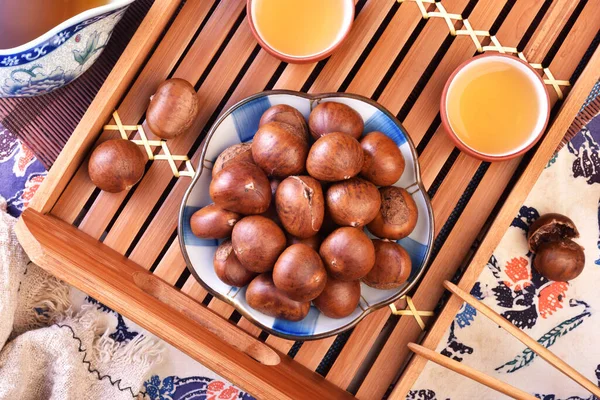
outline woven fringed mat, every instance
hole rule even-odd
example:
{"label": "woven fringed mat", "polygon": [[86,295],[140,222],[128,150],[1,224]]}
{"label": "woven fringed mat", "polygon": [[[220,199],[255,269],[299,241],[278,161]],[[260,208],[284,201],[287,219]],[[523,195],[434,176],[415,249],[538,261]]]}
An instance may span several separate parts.
{"label": "woven fringed mat", "polygon": [[128,9],[122,20],[116,27],[108,45],[94,65],[79,78],[70,84],[47,95],[29,98],[0,99],[0,123],[16,135],[30,147],[46,168],[50,167],[55,160],[116,62],[143,19],[154,0],[136,0]]}

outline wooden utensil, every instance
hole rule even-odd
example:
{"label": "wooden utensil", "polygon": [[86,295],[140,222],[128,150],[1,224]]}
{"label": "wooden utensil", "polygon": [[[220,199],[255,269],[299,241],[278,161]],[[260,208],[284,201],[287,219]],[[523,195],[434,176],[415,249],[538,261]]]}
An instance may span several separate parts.
{"label": "wooden utensil", "polygon": [[436,352],[414,343],[409,343],[408,348],[416,354],[453,371],[509,396],[521,400],[533,400],[537,398],[530,394],[501,381],[495,378],[476,370],[475,369]]}
{"label": "wooden utensil", "polygon": [[497,324],[528,347],[539,356],[548,362],[560,371],[589,391],[597,397],[600,397],[600,388],[549,350],[540,344],[489,307],[451,282],[445,280],[444,285],[447,289]]}

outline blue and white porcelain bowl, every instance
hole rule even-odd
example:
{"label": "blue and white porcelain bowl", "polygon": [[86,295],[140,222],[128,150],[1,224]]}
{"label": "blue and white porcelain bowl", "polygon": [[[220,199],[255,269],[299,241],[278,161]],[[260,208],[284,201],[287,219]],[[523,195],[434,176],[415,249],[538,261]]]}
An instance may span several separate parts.
{"label": "blue and white porcelain bowl", "polygon": [[[321,338],[337,334],[354,326],[368,314],[397,300],[415,286],[425,270],[432,246],[434,226],[431,204],[421,181],[416,151],[407,133],[393,115],[375,102],[362,96],[340,93],[324,94],[315,96],[289,91],[271,91],[257,94],[239,102],[224,113],[212,127],[207,136],[198,171],[184,197],[180,209],[178,233],[182,251],[192,275],[213,295],[235,307],[242,315],[269,333],[292,340],[308,340]],[[301,321],[293,322],[268,316],[249,307],[245,299],[245,288],[232,287],[219,280],[214,271],[212,259],[220,241],[200,239],[192,234],[189,222],[191,215],[197,210],[211,203],[209,187],[212,178],[211,165],[223,150],[234,144],[251,141],[258,128],[260,118],[264,111],[275,104],[285,104],[295,107],[308,119],[311,109],[321,102],[332,101],[346,104],[360,113],[365,122],[364,132],[381,131],[393,139],[401,150],[406,162],[405,170],[401,178],[395,185],[406,188],[416,202],[419,214],[416,227],[409,237],[397,241],[411,254],[412,272],[407,282],[399,288],[388,290],[379,290],[361,284],[361,298],[359,306],[350,316],[340,319],[334,319],[324,316],[312,305],[307,317]]]}
{"label": "blue and white porcelain bowl", "polygon": [[85,11],[65,21],[41,36],[27,43],[11,49],[0,49],[0,97],[27,97],[45,94],[68,84],[85,72],[97,59],[108,42],[115,26],[120,21],[128,6],[135,0],[112,0],[106,5]]}

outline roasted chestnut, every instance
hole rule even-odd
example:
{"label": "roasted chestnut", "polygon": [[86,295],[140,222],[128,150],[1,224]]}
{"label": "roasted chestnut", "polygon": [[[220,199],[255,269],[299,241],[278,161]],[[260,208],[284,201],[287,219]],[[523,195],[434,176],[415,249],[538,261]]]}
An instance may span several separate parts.
{"label": "roasted chestnut", "polygon": [[313,109],[309,116],[309,126],[310,132],[314,139],[318,139],[322,136],[334,132],[343,132],[357,139],[362,135],[364,127],[364,123],[362,118],[359,113],[350,107],[344,104],[335,102],[322,102]]}
{"label": "roasted chestnut", "polygon": [[299,238],[289,234],[286,234],[287,240],[287,246],[292,246],[290,245],[301,243],[306,245],[310,247],[318,253],[322,240],[322,238],[320,234],[315,235],[307,238]]}
{"label": "roasted chestnut", "polygon": [[317,297],[324,289],[327,279],[327,274],[322,261],[318,253],[307,245],[303,244],[294,244],[283,251],[276,262],[272,274],[275,286],[286,294],[290,299],[301,302],[310,301]]}
{"label": "roasted chestnut", "polygon": [[381,196],[376,186],[370,182],[360,178],[351,178],[351,179],[332,184],[327,191],[326,196],[326,200],[327,208],[331,217],[336,224],[343,226],[361,227],[372,221],[378,213],[381,205]]}
{"label": "roasted chestnut", "polygon": [[377,186],[387,186],[392,185],[400,179],[405,167],[405,160],[400,150],[394,141],[382,132],[375,131],[366,135],[360,142],[362,148],[364,152],[364,163],[361,171],[361,175]]}
{"label": "roasted chestnut", "polygon": [[271,189],[269,180],[262,170],[254,164],[246,162],[239,162],[227,166],[215,175],[210,184],[209,191],[211,197],[215,203],[222,208],[242,214],[261,214],[267,210],[271,202]]}
{"label": "roasted chestnut", "polygon": [[155,135],[164,139],[171,139],[187,131],[192,125],[199,111],[199,103],[197,94],[193,86],[185,80],[177,78],[172,78],[161,83],[152,97],[146,113],[146,126]]}
{"label": "roasted chestnut", "polygon": [[231,211],[225,210],[214,204],[210,204],[195,212],[190,219],[190,226],[193,234],[201,238],[210,239],[208,238],[219,239],[228,237],[232,234],[233,227],[237,221],[242,217],[239,214]]}
{"label": "roasted chestnut", "polygon": [[259,166],[270,176],[279,177],[283,178],[292,175],[296,175],[302,173],[305,168],[307,156],[309,149],[308,142],[304,140],[301,136],[294,132],[296,128],[288,124],[277,122],[270,122],[260,127],[254,137],[252,147],[252,155],[255,163]]}
{"label": "roasted chestnut", "polygon": [[551,280],[558,281],[568,281],[573,279],[580,275],[585,265],[585,257],[584,250],[580,245],[569,239],[564,238],[556,241],[543,242],[538,245],[536,249],[536,254],[533,263],[534,268],[543,276]]}
{"label": "roasted chestnut", "polygon": [[310,309],[310,302],[298,302],[291,299],[275,286],[273,282],[271,273],[264,273],[253,279],[248,286],[246,292],[246,300],[249,306],[267,315],[291,321],[299,321],[303,319],[307,316]]}
{"label": "roasted chestnut", "polygon": [[90,157],[88,165],[88,173],[91,180],[98,188],[107,192],[116,193],[124,190],[128,190],[141,180],[144,174],[147,158],[133,142],[123,139],[111,139],[102,143],[95,148]]}
{"label": "roasted chestnut", "polygon": [[342,281],[329,277],[323,291],[317,298],[313,300],[313,304],[326,316],[332,318],[343,318],[348,316],[354,312],[358,305],[360,300],[361,290],[359,281]]}
{"label": "roasted chestnut", "polygon": [[323,259],[326,268],[328,272],[333,278],[346,281],[357,280],[367,275],[374,265],[375,261],[375,251],[373,243],[361,229],[349,227],[343,227],[336,230],[327,237],[321,245],[319,253]]}
{"label": "roasted chestnut", "polygon": [[375,219],[366,226],[372,234],[380,238],[397,240],[408,236],[413,230],[416,225],[418,217],[418,211],[415,202],[409,193],[405,189],[393,186],[379,188],[381,196],[381,208]]}
{"label": "roasted chestnut", "polygon": [[214,256],[213,264],[215,272],[219,279],[225,283],[232,286],[241,287],[246,286],[257,274],[248,270],[243,267],[233,252],[232,244],[230,240],[226,240],[220,244]]}
{"label": "roasted chestnut", "polygon": [[277,190],[275,197],[275,202],[278,216],[286,231],[295,236],[302,238],[307,238],[317,234],[323,222],[324,212],[324,199],[320,183],[313,178],[308,176],[290,176],[281,182]]}
{"label": "roasted chestnut", "polygon": [[295,108],[284,104],[279,104],[271,107],[264,112],[259,123],[259,127],[271,122],[281,122],[298,128],[297,133],[301,134],[302,138],[308,142],[309,137],[308,134],[308,127],[303,115]]}
{"label": "roasted chestnut", "polygon": [[359,142],[354,138],[344,133],[334,132],[326,135],[320,138],[314,143],[309,152],[306,162],[306,167],[310,175],[319,180],[327,182],[339,181],[349,179],[355,176],[361,171],[364,160],[364,154]]}
{"label": "roasted chestnut", "polygon": [[254,163],[252,156],[251,147],[252,149],[252,143],[240,143],[231,146],[225,149],[217,158],[213,166],[212,173],[212,178],[219,172],[227,165],[237,162],[247,162]]}
{"label": "roasted chestnut", "polygon": [[243,218],[239,222],[235,224],[232,234],[232,242],[234,251],[241,264],[247,269],[251,271],[260,273],[272,270],[277,259],[286,247],[286,239],[285,235],[275,222],[263,216],[254,215]]}
{"label": "roasted chestnut", "polygon": [[548,213],[541,216],[529,226],[527,237],[529,248],[532,252],[536,252],[538,247],[545,242],[556,241],[565,238],[571,239],[579,237],[579,233],[573,221],[566,216],[556,213]]}
{"label": "roasted chestnut", "polygon": [[369,286],[379,289],[392,289],[400,286],[407,281],[410,275],[412,266],[411,260],[407,251],[401,246],[395,242],[387,240],[379,240],[375,239],[373,242],[375,249],[375,265],[367,275],[362,278],[362,281]]}

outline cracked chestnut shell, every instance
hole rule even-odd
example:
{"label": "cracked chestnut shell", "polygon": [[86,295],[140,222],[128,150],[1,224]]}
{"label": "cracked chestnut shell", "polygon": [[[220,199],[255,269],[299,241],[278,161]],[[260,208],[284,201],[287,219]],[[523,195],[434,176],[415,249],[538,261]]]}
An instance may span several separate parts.
{"label": "cracked chestnut shell", "polygon": [[215,175],[210,184],[209,189],[210,195],[215,204],[224,209],[236,212],[242,214],[260,214],[268,210],[271,200],[271,189],[269,180],[262,170],[254,164],[246,162],[240,162],[229,165]]}
{"label": "cracked chestnut shell", "polygon": [[286,231],[295,236],[301,238],[307,238],[316,235],[319,231],[322,225],[324,216],[324,198],[320,183],[313,178],[308,176],[290,176],[281,182],[278,187],[275,196],[275,202],[278,216]]}
{"label": "cracked chestnut shell", "polygon": [[106,192],[115,193],[128,190],[141,180],[144,174],[147,158],[133,142],[123,139],[111,139],[102,143],[95,148],[90,157],[88,165],[88,173],[90,178],[94,185]]}
{"label": "cracked chestnut shell", "polygon": [[564,238],[572,239],[579,237],[579,233],[574,223],[571,219],[564,215],[556,213],[548,213],[541,216],[529,226],[527,237],[529,248],[532,252],[536,252],[538,248],[542,243],[560,240]]}
{"label": "cracked chestnut shell", "polygon": [[363,120],[359,113],[350,107],[344,104],[335,102],[322,102],[313,109],[309,116],[309,127],[311,135],[314,139],[318,139],[324,135],[334,132],[342,132],[347,134],[356,139],[360,138],[363,132],[364,126]]}
{"label": "cracked chestnut shell", "polygon": [[392,185],[400,179],[405,167],[405,160],[400,150],[394,141],[382,132],[375,131],[366,135],[360,142],[362,148],[364,152],[364,163],[361,172],[361,176],[378,186],[387,186]]}
{"label": "cracked chestnut shell", "polygon": [[152,97],[146,113],[146,125],[152,133],[161,138],[166,139],[171,139],[187,131],[192,125],[199,111],[199,103],[197,94],[194,88],[188,81],[178,78],[173,78],[165,81],[159,85],[155,93]]}
{"label": "cracked chestnut shell", "polygon": [[407,281],[411,273],[412,263],[408,252],[401,246],[395,242],[391,241],[374,239],[373,242],[375,249],[375,262],[374,266],[368,274],[362,278],[362,281],[369,286],[379,289],[392,289],[400,286]]}
{"label": "cracked chestnut shell", "polygon": [[237,221],[241,218],[240,214],[231,211],[225,210],[214,204],[210,204],[195,212],[190,219],[190,226],[193,234],[201,238],[210,239],[208,238],[219,239],[228,237],[232,234],[233,227]]}
{"label": "cracked chestnut shell", "polygon": [[297,129],[297,133],[301,135],[307,143],[309,139],[308,131],[308,127],[303,115],[295,108],[285,104],[279,104],[271,107],[264,112],[259,122],[259,127],[260,127],[271,122],[281,122],[293,126]]}
{"label": "cracked chestnut shell", "polygon": [[370,182],[360,178],[351,178],[351,179],[332,184],[327,191],[326,196],[326,203],[329,214],[335,223],[342,226],[362,227],[372,221],[378,214],[381,204],[381,196],[376,186]]}
{"label": "cracked chestnut shell", "polygon": [[297,129],[291,125],[279,122],[270,122],[260,127],[253,138],[252,151],[252,156],[255,163],[259,166],[270,176],[282,178],[292,175],[297,175],[304,171],[309,148],[308,142],[300,135],[296,131]]}
{"label": "cracked chestnut shell", "polygon": [[232,234],[232,243],[235,254],[242,265],[247,269],[251,271],[260,273],[272,270],[277,259],[286,247],[286,238],[284,233],[274,221],[262,216],[255,215],[246,217],[235,224]]}
{"label": "cracked chestnut shell", "polygon": [[312,146],[309,152],[306,162],[306,167],[309,174],[313,177],[321,181],[330,182],[346,180],[358,175],[362,168],[364,160],[364,154],[359,142],[354,138],[345,133],[335,132],[326,135],[318,139]]}
{"label": "cracked chestnut shell", "polygon": [[242,265],[234,254],[232,244],[230,240],[226,240],[219,245],[213,259],[214,269],[216,274],[220,280],[229,285],[239,287],[247,286],[257,274],[246,269]]}
{"label": "cracked chestnut shell", "polygon": [[319,252],[325,264],[325,266],[330,276],[336,279],[347,281],[357,280],[367,275],[374,265],[375,261],[375,249],[371,240],[361,229],[350,227],[343,227],[336,230],[327,237],[321,245]]}
{"label": "cracked chestnut shell", "polygon": [[317,297],[324,289],[327,279],[327,273],[319,255],[315,250],[304,244],[294,244],[286,249],[279,257],[275,264],[272,275],[275,286],[286,294],[290,299],[303,302],[310,301]]}
{"label": "cracked chestnut shell", "polygon": [[380,238],[397,240],[408,236],[413,230],[416,225],[418,217],[418,212],[416,204],[411,195],[405,189],[393,186],[379,188],[381,196],[381,207],[376,217],[367,226],[368,230],[374,235]]}
{"label": "cracked chestnut shell", "polygon": [[271,273],[265,273],[254,278],[247,288],[246,293],[246,300],[249,306],[256,310],[272,317],[284,319],[291,321],[299,321],[303,319],[307,316],[310,309],[310,302],[298,302],[291,299],[275,286],[272,277]]}
{"label": "cracked chestnut shell", "polygon": [[323,291],[317,298],[313,300],[313,304],[326,316],[332,318],[343,318],[352,314],[359,304],[361,292],[360,281],[341,281],[329,277]]}
{"label": "cracked chestnut shell", "polygon": [[212,173],[213,178],[219,172],[226,166],[238,162],[247,162],[254,163],[251,151],[252,143],[240,143],[231,146],[225,149],[217,158],[213,166]]}
{"label": "cracked chestnut shell", "polygon": [[543,276],[551,280],[565,282],[573,279],[580,275],[585,265],[585,257],[584,250],[580,245],[569,239],[565,238],[556,241],[544,242],[538,245],[536,254],[533,263],[534,268]]}

